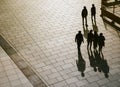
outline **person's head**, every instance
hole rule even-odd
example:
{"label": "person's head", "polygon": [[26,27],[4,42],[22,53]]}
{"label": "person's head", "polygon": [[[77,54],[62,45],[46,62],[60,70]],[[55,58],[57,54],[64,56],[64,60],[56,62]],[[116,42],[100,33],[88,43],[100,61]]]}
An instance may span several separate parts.
{"label": "person's head", "polygon": [[97,34],[97,31],[94,31],[94,34]]}
{"label": "person's head", "polygon": [[86,9],[86,6],[84,6],[84,9]]}
{"label": "person's head", "polygon": [[103,36],[103,33],[100,33],[100,36]]}
{"label": "person's head", "polygon": [[90,33],[92,33],[92,30],[90,30]]}
{"label": "person's head", "polygon": [[81,34],[81,31],[78,31],[79,34]]}
{"label": "person's head", "polygon": [[94,7],[94,4],[92,4],[92,7]]}

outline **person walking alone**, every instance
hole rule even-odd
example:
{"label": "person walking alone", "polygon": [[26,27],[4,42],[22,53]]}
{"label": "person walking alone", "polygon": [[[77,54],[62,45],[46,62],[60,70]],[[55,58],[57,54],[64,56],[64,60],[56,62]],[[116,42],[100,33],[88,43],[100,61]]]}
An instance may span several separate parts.
{"label": "person walking alone", "polygon": [[85,20],[86,26],[88,26],[87,23],[87,18],[88,12],[86,8],[86,6],[84,6],[84,7],[81,14],[82,16],[82,22],[84,27],[84,18]]}
{"label": "person walking alone", "polygon": [[91,19],[93,24],[93,17],[94,19],[95,24],[96,22],[96,8],[94,4],[92,4],[91,11]]}
{"label": "person walking alone", "polygon": [[81,31],[78,31],[78,35],[77,33],[75,37],[75,42],[77,42],[77,47],[79,51],[80,49],[81,43],[84,42],[83,35],[82,36]]}
{"label": "person walking alone", "polygon": [[102,54],[102,49],[104,45],[105,47],[105,36],[104,38],[103,33],[100,33],[99,38],[99,43],[98,41],[99,49],[99,54],[101,52]]}

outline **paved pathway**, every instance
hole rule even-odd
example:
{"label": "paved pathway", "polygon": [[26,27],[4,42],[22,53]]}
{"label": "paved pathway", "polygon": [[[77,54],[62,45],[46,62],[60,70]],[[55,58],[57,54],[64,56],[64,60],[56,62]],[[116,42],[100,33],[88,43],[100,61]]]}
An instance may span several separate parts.
{"label": "paved pathway", "polygon": [[[116,31],[110,26],[104,23],[103,22],[100,16],[100,0],[65,0],[10,0],[3,0],[1,1],[0,2],[0,32],[5,39],[11,44],[20,56],[23,56],[24,61],[26,61],[30,67],[34,69],[35,72],[43,81],[46,84],[50,87],[120,87],[120,44],[120,39],[118,36]],[[90,65],[89,58],[87,51],[86,44],[86,34],[87,30],[83,31],[81,15],[81,11],[84,5],[86,5],[89,12],[88,19],[88,30],[93,29],[93,27],[98,29],[98,33],[102,32],[105,36],[106,40],[106,45],[103,51],[104,58],[106,59],[110,68],[109,74],[109,78],[105,78],[104,74],[99,72],[94,72],[94,71]],[[84,35],[84,39],[85,41],[83,45],[82,43],[81,50],[82,56],[84,59],[86,63],[85,77],[81,77],[81,73],[78,70],[76,64],[76,59],[78,59],[77,49],[76,44],[74,40],[76,34],[80,29]],[[97,26],[92,26],[90,14],[90,10],[92,2],[96,5],[97,9]],[[7,87],[16,87],[11,85]]]}

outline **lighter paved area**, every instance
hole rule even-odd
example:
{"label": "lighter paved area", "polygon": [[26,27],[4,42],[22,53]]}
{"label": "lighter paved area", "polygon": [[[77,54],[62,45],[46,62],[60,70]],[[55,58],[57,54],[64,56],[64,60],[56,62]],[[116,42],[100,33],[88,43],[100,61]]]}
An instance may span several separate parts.
{"label": "lighter paved area", "polygon": [[4,51],[0,46],[0,87],[33,87],[31,84],[24,75],[14,63],[10,58]]}
{"label": "lighter paved area", "polygon": [[[103,22],[100,16],[100,0],[1,0],[0,3],[0,33],[16,50],[23,58],[28,64],[37,74],[44,82],[46,84],[50,87],[120,87],[120,39],[118,36],[117,32],[110,26],[104,23]],[[102,32],[104,35],[106,39],[106,45],[104,49],[103,47],[103,53],[104,57],[107,61],[110,68],[109,73],[109,78],[105,78],[103,72],[94,72],[93,68],[90,66],[89,57],[87,51],[86,44],[86,34],[90,29],[94,29],[92,28],[98,29],[98,33]],[[76,44],[74,39],[76,34],[80,29],[84,35],[84,44],[82,44],[81,48],[81,52],[84,59],[86,63],[85,77],[82,77],[80,72],[78,70],[76,64],[76,59],[78,59],[77,48]],[[81,13],[81,11],[84,5],[87,6],[88,12],[89,10],[88,21],[88,29],[89,30],[83,31]],[[91,4],[93,3],[96,5],[97,9],[97,25],[92,25],[91,21],[90,12]],[[7,87],[16,87],[18,86],[10,85]],[[2,82],[0,82],[0,87],[3,87]],[[3,68],[5,67],[1,68],[0,67],[0,72]],[[8,80],[6,83],[9,84]],[[1,61],[0,61],[1,64],[3,62]]]}

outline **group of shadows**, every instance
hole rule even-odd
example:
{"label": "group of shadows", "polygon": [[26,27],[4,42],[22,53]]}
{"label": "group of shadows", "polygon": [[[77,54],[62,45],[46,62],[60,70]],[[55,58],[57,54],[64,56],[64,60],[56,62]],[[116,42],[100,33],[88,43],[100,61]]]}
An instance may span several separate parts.
{"label": "group of shadows", "polygon": [[[101,53],[100,51],[99,53],[100,49],[99,51],[97,50],[93,50],[92,52],[91,48],[89,49],[88,47],[87,50],[89,59],[90,65],[93,69],[95,72],[103,72],[105,77],[108,78],[109,77],[108,72],[109,74],[109,66],[106,59],[104,59],[104,56],[101,49]],[[86,67],[86,63],[83,57],[82,58],[81,49],[79,49],[80,46],[78,46],[78,56],[78,60],[76,60],[76,64],[79,72],[80,71],[81,72],[81,76],[84,77],[85,76],[85,72],[84,74]],[[88,32],[89,33],[87,22],[86,23],[87,26],[84,26],[84,19],[83,21],[83,28],[84,36],[87,40],[88,36]],[[91,16],[91,18],[93,30],[94,31],[98,32],[98,28],[96,22],[96,17],[94,17],[94,22]],[[83,8],[86,9],[86,7]],[[80,43],[81,45],[81,42]]]}
{"label": "group of shadows", "polygon": [[[90,65],[96,73],[98,71],[99,72],[103,72],[106,78],[110,77],[109,76],[108,74],[109,72],[109,67],[106,59],[104,59],[104,55],[99,53],[100,52],[96,51],[88,50],[88,53]],[[76,62],[78,70],[79,71],[81,72],[81,76],[84,77],[85,76],[85,72],[84,74],[86,67],[86,63],[83,57],[82,58],[81,50],[78,50],[78,60],[76,60]]]}

